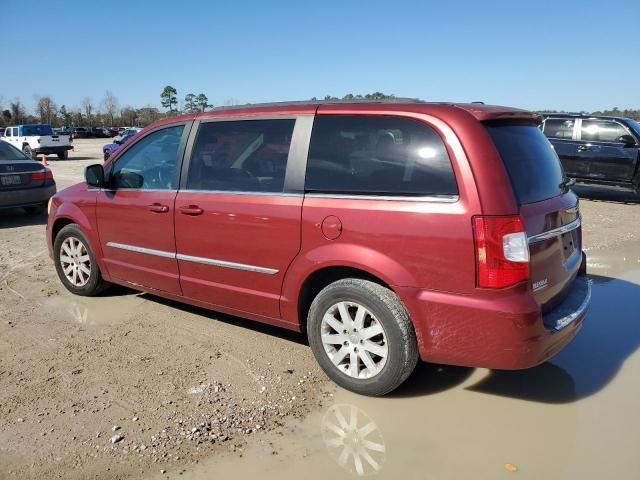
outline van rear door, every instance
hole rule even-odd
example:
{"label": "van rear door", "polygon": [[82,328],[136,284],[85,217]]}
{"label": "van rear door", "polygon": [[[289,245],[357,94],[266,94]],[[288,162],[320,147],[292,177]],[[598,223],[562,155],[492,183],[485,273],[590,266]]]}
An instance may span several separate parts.
{"label": "van rear door", "polygon": [[535,123],[515,121],[485,121],[485,127],[492,139],[508,172],[524,223],[529,242],[531,288],[544,314],[564,300],[580,268],[582,256],[580,217],[577,196],[568,189],[565,176],[556,153],[547,139]]}

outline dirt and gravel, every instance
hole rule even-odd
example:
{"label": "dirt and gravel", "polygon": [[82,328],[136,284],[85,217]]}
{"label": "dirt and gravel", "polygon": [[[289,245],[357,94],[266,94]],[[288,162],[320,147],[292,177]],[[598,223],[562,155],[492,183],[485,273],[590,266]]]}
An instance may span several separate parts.
{"label": "dirt and gravel", "polygon": [[[302,335],[176,303],[117,287],[98,299],[73,296],[61,286],[46,251],[44,226],[47,214],[28,216],[18,209],[0,213],[0,478],[37,479],[134,478],[188,474],[197,463],[234,462],[259,445],[271,455],[285,455],[286,443],[272,442],[331,401],[335,389],[318,367]],[[640,241],[638,202],[623,194],[606,195],[587,190],[580,204],[584,221],[584,241],[587,252],[611,252],[619,248],[635,253]],[[82,179],[84,166],[101,161],[101,140],[78,140],[68,161],[49,160],[60,190]],[[399,397],[368,402],[369,407],[393,412],[390,402],[403,402]],[[427,367],[421,367],[402,392],[414,392]],[[425,405],[414,402],[402,419]],[[637,398],[637,384],[631,383],[633,395]]]}
{"label": "dirt and gravel", "polygon": [[[18,209],[0,214],[0,456],[0,478],[132,478],[149,471],[174,471],[205,456],[221,453],[239,455],[252,437],[280,427],[287,419],[305,416],[316,404],[321,386],[326,382],[301,335],[239,319],[169,302],[159,298],[118,287],[99,298],[74,297],[61,286],[46,250],[44,231],[46,215],[28,216]],[[60,189],[81,180],[85,166],[100,160],[102,140],[75,140],[75,150],[68,161],[49,161]]]}

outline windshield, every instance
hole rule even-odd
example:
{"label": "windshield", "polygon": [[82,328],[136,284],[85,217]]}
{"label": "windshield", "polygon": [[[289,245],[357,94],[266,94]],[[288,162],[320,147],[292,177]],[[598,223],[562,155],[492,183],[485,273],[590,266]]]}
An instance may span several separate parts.
{"label": "windshield", "polygon": [[636,135],[640,136],[640,124],[638,121],[634,120],[629,120],[628,125],[634,132]]}
{"label": "windshield", "polygon": [[4,141],[0,141],[0,161],[6,160],[13,161],[20,161],[31,160],[18,149],[14,147],[8,143]]}
{"label": "windshield", "polygon": [[44,136],[53,134],[52,129],[50,125],[26,125],[22,127],[24,136]]}
{"label": "windshield", "polygon": [[498,122],[490,122],[485,125],[502,159],[511,181],[514,192],[520,204],[526,204],[541,201],[562,194],[564,175],[558,156],[548,140],[536,125],[528,123]]}

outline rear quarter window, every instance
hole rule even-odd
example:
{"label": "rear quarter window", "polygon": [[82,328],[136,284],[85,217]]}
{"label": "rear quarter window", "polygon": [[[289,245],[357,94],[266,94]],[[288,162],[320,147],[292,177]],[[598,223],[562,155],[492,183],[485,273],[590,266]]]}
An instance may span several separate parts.
{"label": "rear quarter window", "polygon": [[521,205],[541,201],[561,194],[564,175],[558,156],[548,140],[536,125],[529,123],[486,122],[485,127],[497,149],[508,173],[516,198]]}
{"label": "rear quarter window", "polygon": [[305,187],[308,192],[356,195],[405,196],[419,196],[456,195],[458,191],[452,165],[445,146],[439,135],[428,126],[416,120],[401,117],[364,115],[319,115],[315,117],[308,158]]}
{"label": "rear quarter window", "polygon": [[549,138],[566,139],[572,139],[575,123],[575,119],[567,119],[547,118],[544,123],[543,130],[544,134]]}

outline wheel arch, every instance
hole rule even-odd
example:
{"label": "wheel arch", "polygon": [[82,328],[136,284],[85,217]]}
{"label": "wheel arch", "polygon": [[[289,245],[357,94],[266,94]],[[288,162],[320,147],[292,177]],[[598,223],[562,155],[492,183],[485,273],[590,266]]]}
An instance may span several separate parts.
{"label": "wheel arch", "polygon": [[398,294],[395,286],[411,286],[415,284],[415,280],[409,271],[386,254],[369,248],[353,244],[341,244],[331,243],[311,250],[297,257],[289,267],[283,281],[281,301],[281,313],[282,319],[291,324],[295,329],[304,330],[306,323],[306,316],[311,302],[317,293],[328,284],[343,278],[365,278],[386,287]]}
{"label": "wheel arch", "polygon": [[109,275],[107,267],[103,259],[103,254],[97,230],[87,214],[75,204],[65,202],[58,206],[55,213],[56,218],[51,225],[49,241],[52,247],[51,251],[53,252],[53,247],[56,237],[63,228],[68,225],[73,224],[77,225],[88,240],[91,249],[104,278],[108,280]]}
{"label": "wheel arch", "polygon": [[391,286],[379,277],[366,270],[350,266],[334,265],[320,268],[310,273],[301,284],[297,300],[297,308],[300,327],[302,331],[306,330],[307,317],[310,306],[314,299],[321,290],[330,284],[345,278],[358,278],[368,280],[390,289],[393,290]]}

